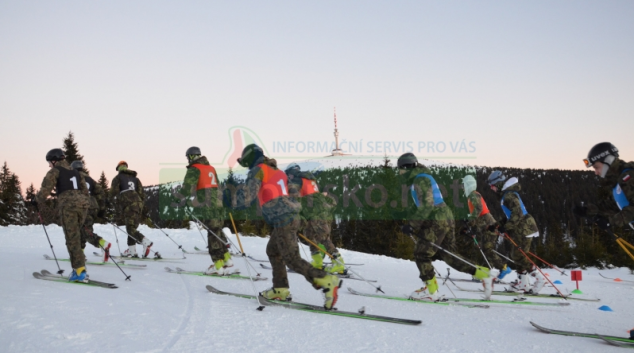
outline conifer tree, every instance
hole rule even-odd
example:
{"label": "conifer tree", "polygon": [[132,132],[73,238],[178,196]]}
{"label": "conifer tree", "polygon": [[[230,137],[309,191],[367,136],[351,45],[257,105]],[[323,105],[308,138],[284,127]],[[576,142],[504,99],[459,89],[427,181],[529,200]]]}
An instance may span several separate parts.
{"label": "conifer tree", "polygon": [[27,215],[27,210],[22,196],[19,178],[9,170],[6,160],[0,170],[0,225],[16,224],[18,225],[25,224]]}
{"label": "conifer tree", "polygon": [[74,134],[70,130],[66,138],[64,138],[63,143],[63,150],[66,156],[66,160],[69,164],[75,161],[81,161],[83,164],[83,171],[88,174],[89,174],[84,158],[79,152],[78,144],[74,140]]}
{"label": "conifer tree", "polygon": [[98,181],[97,182],[102,188],[105,193],[107,194],[109,191],[109,182],[105,175],[104,171],[103,170]]}

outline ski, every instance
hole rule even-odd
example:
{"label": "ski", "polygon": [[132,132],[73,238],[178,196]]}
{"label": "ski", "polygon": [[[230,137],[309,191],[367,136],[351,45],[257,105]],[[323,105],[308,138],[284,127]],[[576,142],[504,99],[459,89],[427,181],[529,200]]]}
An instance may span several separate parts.
{"label": "ski", "polygon": [[[125,262],[123,261],[119,261],[118,263],[120,267],[123,267],[135,269],[142,269],[147,267],[147,265],[129,264],[125,264]],[[117,266],[113,263],[109,262],[92,262],[86,261],[85,264],[92,265],[103,266],[101,265],[108,266]],[[55,259],[45,254],[44,257],[47,260],[55,260]],[[70,259],[60,258],[59,257],[58,261],[61,261],[70,262]]]}
{"label": "ski", "polygon": [[355,290],[348,286],[348,291],[352,294],[360,296],[385,299],[404,301],[413,302],[423,304],[427,304],[449,306],[463,306],[471,308],[488,308],[491,306],[484,304],[474,304],[458,302],[459,301],[450,302],[446,300],[444,301],[432,301],[412,300],[405,296],[394,296],[374,294],[364,293],[359,292]]}
{"label": "ski", "polygon": [[196,250],[192,252],[186,252],[189,254],[208,255],[209,255],[209,252],[205,250],[202,250],[195,246],[194,249]]}
{"label": "ski", "polygon": [[530,320],[530,324],[537,329],[543,332],[551,334],[555,334],[569,336],[574,336],[590,338],[597,339],[601,339],[613,345],[618,345],[623,347],[627,347],[634,348],[634,340],[630,340],[629,338],[620,337],[597,334],[577,332],[560,330],[550,329],[539,325],[531,321]]}
{"label": "ski", "polygon": [[90,280],[87,282],[72,282],[68,281],[68,278],[53,274],[45,270],[40,271],[42,272],[33,272],[33,276],[38,279],[64,283],[86,285],[91,286],[114,289],[119,288],[114,284]]}
{"label": "ski", "polygon": [[[439,278],[442,279],[444,284],[445,281],[461,282],[476,283],[481,284],[482,282],[481,280],[473,279],[475,278],[469,279],[460,278],[444,277]],[[509,285],[510,283],[508,282],[495,279],[493,284]]]}
{"label": "ski", "polygon": [[623,280],[619,279],[618,281],[617,280],[616,278],[612,278],[608,277],[605,276],[600,273],[599,274],[600,276],[606,279],[612,280],[614,281],[621,282],[630,283],[634,283],[634,280]]}
{"label": "ski", "polygon": [[[269,262],[269,260],[262,260],[251,257],[253,256],[247,255],[248,258],[254,261],[259,262]],[[346,263],[343,265],[348,266],[361,266],[365,264],[360,263]],[[326,265],[332,264],[329,262],[324,262],[325,266]]]}
{"label": "ski", "polygon": [[[363,280],[360,278],[354,277],[350,274],[335,274],[340,278],[344,279],[359,280]],[[272,270],[272,267],[267,265],[261,264],[260,265],[263,269]],[[287,272],[290,273],[298,273],[293,270],[289,268],[287,268]],[[377,280],[367,280],[367,279],[364,281],[371,282],[377,282]]]}
{"label": "ski", "polygon": [[417,300],[410,299],[406,296],[393,296],[374,294],[362,293],[348,287],[349,292],[356,295],[378,298],[406,301],[410,301],[418,303],[430,304],[453,305],[472,307],[490,308],[488,304],[504,304],[526,306],[568,306],[571,304],[566,302],[556,303],[530,302],[524,298],[510,301],[506,300],[489,300],[469,298],[445,298],[443,300],[436,302]]}
{"label": "ski", "polygon": [[209,285],[206,285],[207,290],[213,293],[233,296],[250,299],[257,299],[261,305],[270,306],[282,306],[286,308],[310,312],[339,316],[378,321],[411,325],[418,325],[423,322],[419,320],[415,320],[398,318],[376,315],[366,314],[363,307],[358,313],[352,312],[342,311],[335,309],[331,310],[327,310],[321,306],[295,302],[288,302],[269,300],[260,296],[257,297],[252,295],[227,292],[221,291]]}
{"label": "ski", "polygon": [[[115,256],[111,255],[111,258],[118,260],[140,261],[164,261],[168,262],[173,261],[181,261],[186,259],[185,257],[181,258],[166,258],[162,257],[158,258],[146,257],[147,258],[141,257],[124,257],[119,255]],[[93,255],[97,256],[102,257],[103,255],[93,251]]]}
{"label": "ski", "polygon": [[201,271],[189,271],[179,268],[173,269],[169,267],[165,267],[165,270],[170,273],[183,274],[199,276],[219,278],[234,279],[251,279],[254,281],[264,281],[269,278],[259,276],[251,277],[239,275],[239,271],[232,272],[221,276],[215,275],[208,275]]}
{"label": "ski", "polygon": [[[500,295],[522,297],[534,297],[550,299],[564,299],[584,301],[591,301],[596,302],[601,300],[599,298],[585,297],[581,297],[574,295],[576,294],[569,293],[563,297],[558,294],[535,294],[520,292],[511,291],[506,289],[503,291],[493,291],[492,295]],[[456,285],[459,290],[469,292],[483,293],[483,289],[466,289]]]}

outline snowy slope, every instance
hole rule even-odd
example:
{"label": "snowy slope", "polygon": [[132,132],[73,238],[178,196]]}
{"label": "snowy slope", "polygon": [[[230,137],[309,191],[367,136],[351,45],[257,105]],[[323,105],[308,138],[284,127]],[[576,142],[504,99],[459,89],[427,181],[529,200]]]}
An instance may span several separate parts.
{"label": "snowy slope", "polygon": [[[570,307],[529,308],[494,305],[489,309],[449,307],[353,296],[344,289],[349,285],[360,291],[372,292],[373,288],[361,281],[345,280],[337,308],[354,311],[365,305],[368,313],[423,320],[422,326],[409,326],[309,313],[274,307],[259,312],[255,301],[234,297],[220,296],[206,291],[205,285],[210,284],[222,290],[253,293],[250,281],[171,274],[164,271],[165,265],[203,271],[211,262],[207,255],[188,255],[186,260],[171,263],[149,262],[146,270],[125,269],[132,277],[132,282],[125,282],[122,274],[115,267],[89,266],[90,278],[117,283],[118,289],[107,289],[37,280],[31,274],[44,268],[54,273],[56,264],[43,258],[50,250],[41,226],[0,227],[0,316],[0,352],[287,352],[524,352],[615,352],[623,350],[592,339],[551,335],[539,332],[529,325],[530,319],[547,327],[622,336],[634,325],[634,307],[631,300],[634,284],[617,283],[601,278],[596,269],[585,271],[581,287],[584,293],[600,297],[602,302],[573,302]],[[386,293],[394,295],[406,294],[421,286],[414,262],[342,250],[346,262],[366,263],[353,269],[367,278],[377,279]],[[298,274],[288,274],[294,298],[298,302],[321,303],[321,295]],[[206,247],[197,229],[187,230],[166,230],[174,240],[188,249]],[[166,256],[179,256],[176,246],[160,231],[141,227],[140,231],[155,242],[155,248]],[[247,253],[258,258],[264,258],[267,239],[247,237],[241,239]],[[48,228],[57,257],[67,257],[62,230],[55,225]],[[113,243],[114,254],[118,253],[112,227],[98,225],[95,231]],[[603,275],[634,280],[627,269],[600,270]],[[575,287],[569,278],[547,270],[553,280],[560,279],[569,290]],[[476,298],[476,293],[454,290],[456,296]],[[270,281],[254,283],[258,290],[269,288]],[[247,273],[243,259],[235,259],[236,267]],[[86,251],[89,260],[98,260],[92,254],[94,248],[88,244]],[[600,305],[609,305],[615,312],[598,311]],[[445,274],[445,263],[435,262],[437,269]],[[453,296],[447,287],[441,286],[441,291],[448,296]],[[69,273],[69,262],[61,262],[62,267]],[[271,277],[270,270],[260,270],[264,276]],[[125,238],[119,233],[120,246],[125,244]],[[477,284],[464,283],[466,287],[477,288]]]}

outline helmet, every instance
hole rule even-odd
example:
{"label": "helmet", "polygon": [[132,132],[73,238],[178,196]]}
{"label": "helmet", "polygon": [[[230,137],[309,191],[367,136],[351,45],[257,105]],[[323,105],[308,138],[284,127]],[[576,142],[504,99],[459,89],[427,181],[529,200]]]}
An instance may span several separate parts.
{"label": "helmet", "polygon": [[504,176],[502,172],[496,170],[491,173],[488,178],[488,184],[492,186],[505,181],[506,180],[506,176]]}
{"label": "helmet", "polygon": [[127,169],[128,165],[127,162],[123,161],[121,161],[117,164],[116,171],[118,171],[120,166],[125,165]]}
{"label": "helmet", "polygon": [[286,174],[296,174],[301,171],[301,169],[299,165],[295,163],[291,163],[285,170]]}
{"label": "helmet", "polygon": [[477,187],[477,183],[475,178],[471,175],[467,175],[462,179],[464,191],[465,196],[468,197]]}
{"label": "helmet", "polygon": [[417,165],[418,161],[416,157],[413,153],[409,152],[402,155],[398,158],[397,164],[398,168],[413,168]]}
{"label": "helmet", "polygon": [[83,162],[79,160],[75,160],[77,161],[73,161],[70,166],[73,169],[78,170],[82,170],[83,168]]}
{"label": "helmet", "polygon": [[[604,163],[609,164],[613,163],[614,157],[619,157],[618,150],[615,146],[608,142],[602,142],[592,147],[588,154],[587,159],[584,159],[584,163],[588,168],[598,161]],[[612,158],[608,157],[612,156]]]}
{"label": "helmet", "polygon": [[599,176],[604,179],[611,165],[618,156],[619,158],[618,150],[615,146],[608,142],[602,142],[592,147],[588,154],[588,158],[583,160],[587,168],[593,165],[597,162],[601,162],[603,166]]}
{"label": "helmet", "polygon": [[262,160],[264,155],[262,148],[254,144],[250,144],[243,149],[241,157],[237,159],[237,162],[243,167],[251,169],[260,161]]}
{"label": "helmet", "polygon": [[52,162],[53,161],[57,161],[64,160],[66,156],[62,149],[56,148],[51,150],[46,154],[46,161]]}
{"label": "helmet", "polygon": [[189,148],[188,148],[185,156],[187,157],[190,155],[200,155],[202,154],[200,148],[196,147],[197,146],[193,146]]}

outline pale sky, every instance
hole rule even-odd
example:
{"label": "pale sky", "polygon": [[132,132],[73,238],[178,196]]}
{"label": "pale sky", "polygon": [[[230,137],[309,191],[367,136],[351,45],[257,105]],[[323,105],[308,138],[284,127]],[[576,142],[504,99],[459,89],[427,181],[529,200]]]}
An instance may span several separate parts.
{"label": "pale sky", "polygon": [[[415,154],[456,163],[514,167],[580,169],[588,150],[597,142],[610,141],[620,149],[622,158],[634,161],[634,1],[254,1],[107,1],[0,1],[0,163],[6,160],[26,188],[32,181],[38,189],[48,168],[44,156],[49,149],[61,146],[62,139],[71,129],[95,179],[103,169],[111,180],[118,160],[126,160],[146,185],[157,184],[162,163],[185,163],[184,150],[195,144],[213,161],[221,161],[230,148],[229,128],[244,126],[256,133],[270,153],[276,142],[333,141],[333,109],[336,105],[341,140],[362,142],[368,155],[367,142],[412,142]],[[445,153],[418,151],[419,142],[444,142]],[[464,140],[476,147],[474,152],[451,153],[449,144]],[[273,153],[274,157],[309,157],[324,154]]]}

